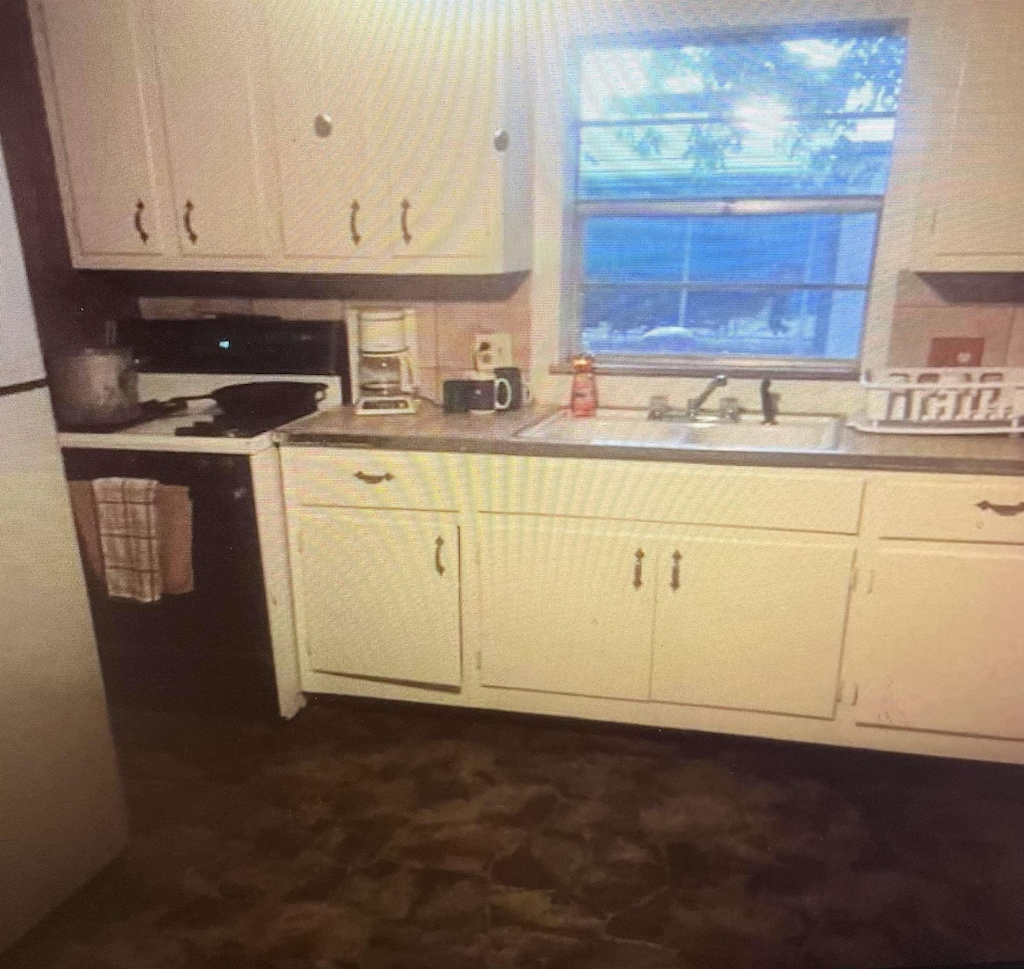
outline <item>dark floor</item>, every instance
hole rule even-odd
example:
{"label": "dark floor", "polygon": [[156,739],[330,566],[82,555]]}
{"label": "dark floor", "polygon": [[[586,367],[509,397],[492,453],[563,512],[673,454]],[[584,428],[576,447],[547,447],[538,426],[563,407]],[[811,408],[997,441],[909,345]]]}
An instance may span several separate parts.
{"label": "dark floor", "polygon": [[308,969],[323,967],[658,969],[662,967],[857,967],[957,965],[1024,958],[1024,768],[1010,768],[423,708],[336,701],[316,704],[291,723],[255,724],[121,712],[116,717],[118,742],[134,821],[134,844],[124,856],[0,961],[0,969]]}

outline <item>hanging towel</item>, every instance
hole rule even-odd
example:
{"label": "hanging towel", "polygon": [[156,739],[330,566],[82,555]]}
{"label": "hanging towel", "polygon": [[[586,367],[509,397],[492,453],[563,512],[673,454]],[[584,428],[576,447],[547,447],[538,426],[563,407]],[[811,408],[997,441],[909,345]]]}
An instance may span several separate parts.
{"label": "hanging towel", "polygon": [[177,595],[189,593],[194,590],[193,559],[193,509],[188,487],[160,485],[156,488],[156,504],[160,565],[164,594]]}
{"label": "hanging towel", "polygon": [[157,525],[156,496],[157,482],[153,480],[126,478],[100,478],[92,482],[107,591],[111,597],[129,599],[143,603],[158,602],[163,592]]}
{"label": "hanging towel", "polygon": [[[162,594],[184,594],[194,591],[192,552],[192,505],[188,488],[157,484],[153,498],[156,526],[156,545]],[[115,572],[115,584],[111,584],[107,570],[94,483],[90,481],[70,481],[69,491],[83,563],[88,578],[94,583],[105,587],[111,596],[136,599],[136,595],[125,596],[121,572]],[[121,490],[119,485],[112,489],[116,504],[120,504]],[[130,481],[134,479],[105,479],[110,482]],[[136,601],[157,601],[157,598],[143,598]],[[112,536],[107,535],[108,547]],[[118,548],[123,550],[123,544],[117,543]]]}

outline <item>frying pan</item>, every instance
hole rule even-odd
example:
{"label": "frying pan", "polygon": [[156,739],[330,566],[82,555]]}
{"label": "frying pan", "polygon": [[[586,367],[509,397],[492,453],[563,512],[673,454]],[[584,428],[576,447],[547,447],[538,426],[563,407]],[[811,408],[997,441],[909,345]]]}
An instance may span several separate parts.
{"label": "frying pan", "polygon": [[175,403],[195,400],[212,399],[227,418],[274,418],[293,419],[315,411],[318,403],[326,395],[327,385],[323,383],[295,381],[266,381],[227,385],[204,394],[172,398]]}

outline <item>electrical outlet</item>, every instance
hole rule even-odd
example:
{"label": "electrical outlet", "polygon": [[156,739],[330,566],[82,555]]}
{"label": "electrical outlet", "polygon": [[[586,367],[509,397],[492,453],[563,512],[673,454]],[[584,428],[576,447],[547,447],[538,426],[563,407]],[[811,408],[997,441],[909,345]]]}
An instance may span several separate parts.
{"label": "electrical outlet", "polygon": [[512,346],[510,333],[476,334],[474,342],[474,363],[478,369],[491,370],[497,367],[507,367],[512,366]]}

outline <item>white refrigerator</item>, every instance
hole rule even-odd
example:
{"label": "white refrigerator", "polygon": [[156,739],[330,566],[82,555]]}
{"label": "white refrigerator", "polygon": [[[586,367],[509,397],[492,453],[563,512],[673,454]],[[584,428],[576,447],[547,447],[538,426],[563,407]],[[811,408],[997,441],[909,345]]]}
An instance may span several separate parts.
{"label": "white refrigerator", "polygon": [[127,843],[127,823],[85,587],[29,294],[6,169],[0,150],[0,952],[6,948],[118,854]]}

